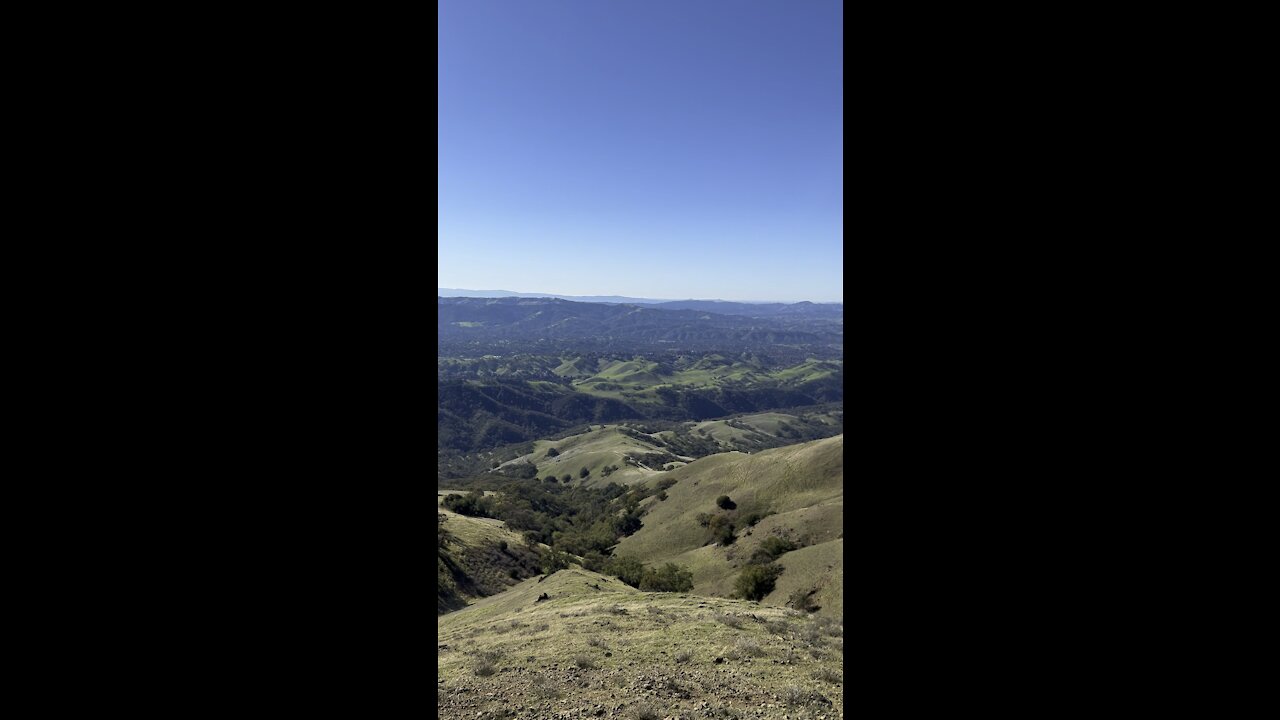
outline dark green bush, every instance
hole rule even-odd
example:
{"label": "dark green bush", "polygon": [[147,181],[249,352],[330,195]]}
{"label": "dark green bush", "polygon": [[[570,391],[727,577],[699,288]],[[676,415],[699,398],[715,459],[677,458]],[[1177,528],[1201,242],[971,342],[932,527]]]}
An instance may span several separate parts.
{"label": "dark green bush", "polygon": [[796,545],[790,541],[776,536],[771,536],[763,541],[750,558],[749,563],[761,564],[770,563],[785,553],[797,549]]}
{"label": "dark green bush", "polygon": [[488,498],[484,497],[483,492],[478,490],[465,494],[453,494],[446,496],[442,502],[443,506],[459,514],[477,517],[491,517],[490,510],[493,502]]}
{"label": "dark green bush", "polygon": [[738,596],[750,600],[760,600],[770,593],[774,589],[776,578],[784,571],[781,567],[772,563],[767,564],[755,564],[746,566],[738,577],[735,587]]}
{"label": "dark green bush", "polygon": [[592,550],[582,555],[583,559],[583,567],[588,570],[600,573],[605,573],[610,559],[598,551]]}
{"label": "dark green bush", "polygon": [[645,568],[641,562],[633,558],[614,558],[606,567],[606,573],[616,577],[628,585],[638,588],[645,577]]}
{"label": "dark green bush", "polygon": [[707,526],[709,531],[709,540],[714,542],[719,545],[724,546],[731,545],[736,539],[734,532],[735,526],[726,518],[722,516],[714,516],[709,519]]}
{"label": "dark green bush", "polygon": [[642,578],[639,589],[650,592],[687,592],[693,588],[692,575],[690,571],[673,563],[666,563],[660,568],[651,568],[646,570]]}
{"label": "dark green bush", "polygon": [[544,574],[550,574],[562,569],[567,569],[570,565],[570,560],[568,554],[558,550],[552,549],[543,554],[541,561],[541,569]]}

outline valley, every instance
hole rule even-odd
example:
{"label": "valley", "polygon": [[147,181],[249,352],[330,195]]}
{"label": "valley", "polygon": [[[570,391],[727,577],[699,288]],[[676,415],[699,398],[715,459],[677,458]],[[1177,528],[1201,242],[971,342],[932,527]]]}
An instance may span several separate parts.
{"label": "valley", "polygon": [[843,715],[843,395],[842,318],[835,308],[767,307],[754,316],[709,313],[696,306],[670,309],[538,299],[441,298],[437,431],[438,611],[438,698],[442,717],[837,718]]}

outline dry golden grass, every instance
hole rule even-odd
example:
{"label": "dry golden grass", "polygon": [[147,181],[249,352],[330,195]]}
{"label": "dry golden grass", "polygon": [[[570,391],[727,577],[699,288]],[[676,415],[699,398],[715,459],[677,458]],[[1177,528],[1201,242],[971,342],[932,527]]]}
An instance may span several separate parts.
{"label": "dry golden grass", "polygon": [[[476,717],[478,713],[512,707],[525,717],[554,717],[561,711],[593,713],[602,708],[606,717],[631,717],[649,706],[687,715],[702,703],[739,712],[769,710],[763,717],[782,717],[784,694],[835,719],[844,710],[836,681],[843,675],[842,637],[842,624],[795,617],[788,610],[741,601],[670,593],[643,593],[609,578],[575,567],[552,574],[540,583],[534,579],[454,613],[438,618],[438,667],[442,717]],[[476,675],[476,667],[485,661],[493,665],[493,675]],[[713,614],[737,619],[731,624],[714,621]],[[823,649],[819,659],[806,652],[811,646]],[[549,594],[549,600],[536,602],[540,593]]]}

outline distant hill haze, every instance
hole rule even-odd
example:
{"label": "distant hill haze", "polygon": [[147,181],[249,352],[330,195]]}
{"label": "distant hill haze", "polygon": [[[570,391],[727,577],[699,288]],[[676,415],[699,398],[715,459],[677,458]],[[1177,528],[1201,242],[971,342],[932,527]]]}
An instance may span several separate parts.
{"label": "distant hill haze", "polygon": [[552,298],[577,302],[591,303],[649,305],[660,309],[679,310],[697,310],[726,315],[739,315],[751,317],[767,317],[781,315],[833,318],[841,318],[843,314],[843,303],[816,303],[805,301],[794,303],[768,302],[754,303],[713,300],[670,300],[616,296],[573,296],[544,293],[523,293],[501,290],[474,290],[438,288],[438,298]]}
{"label": "distant hill haze", "polygon": [[461,340],[603,338],[643,342],[726,342],[762,345],[785,344],[842,344],[842,307],[832,317],[828,306],[801,304],[777,307],[770,316],[754,317],[696,309],[669,308],[650,305],[583,303],[551,298],[454,298],[438,297],[438,337],[440,341]]}

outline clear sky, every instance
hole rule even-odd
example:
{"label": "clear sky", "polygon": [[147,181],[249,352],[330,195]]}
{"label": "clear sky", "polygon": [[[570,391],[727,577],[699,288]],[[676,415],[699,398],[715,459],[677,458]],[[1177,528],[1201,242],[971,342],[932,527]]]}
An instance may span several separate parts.
{"label": "clear sky", "polygon": [[758,301],[842,301],[843,292],[842,0],[439,0],[438,287],[564,294]]}

